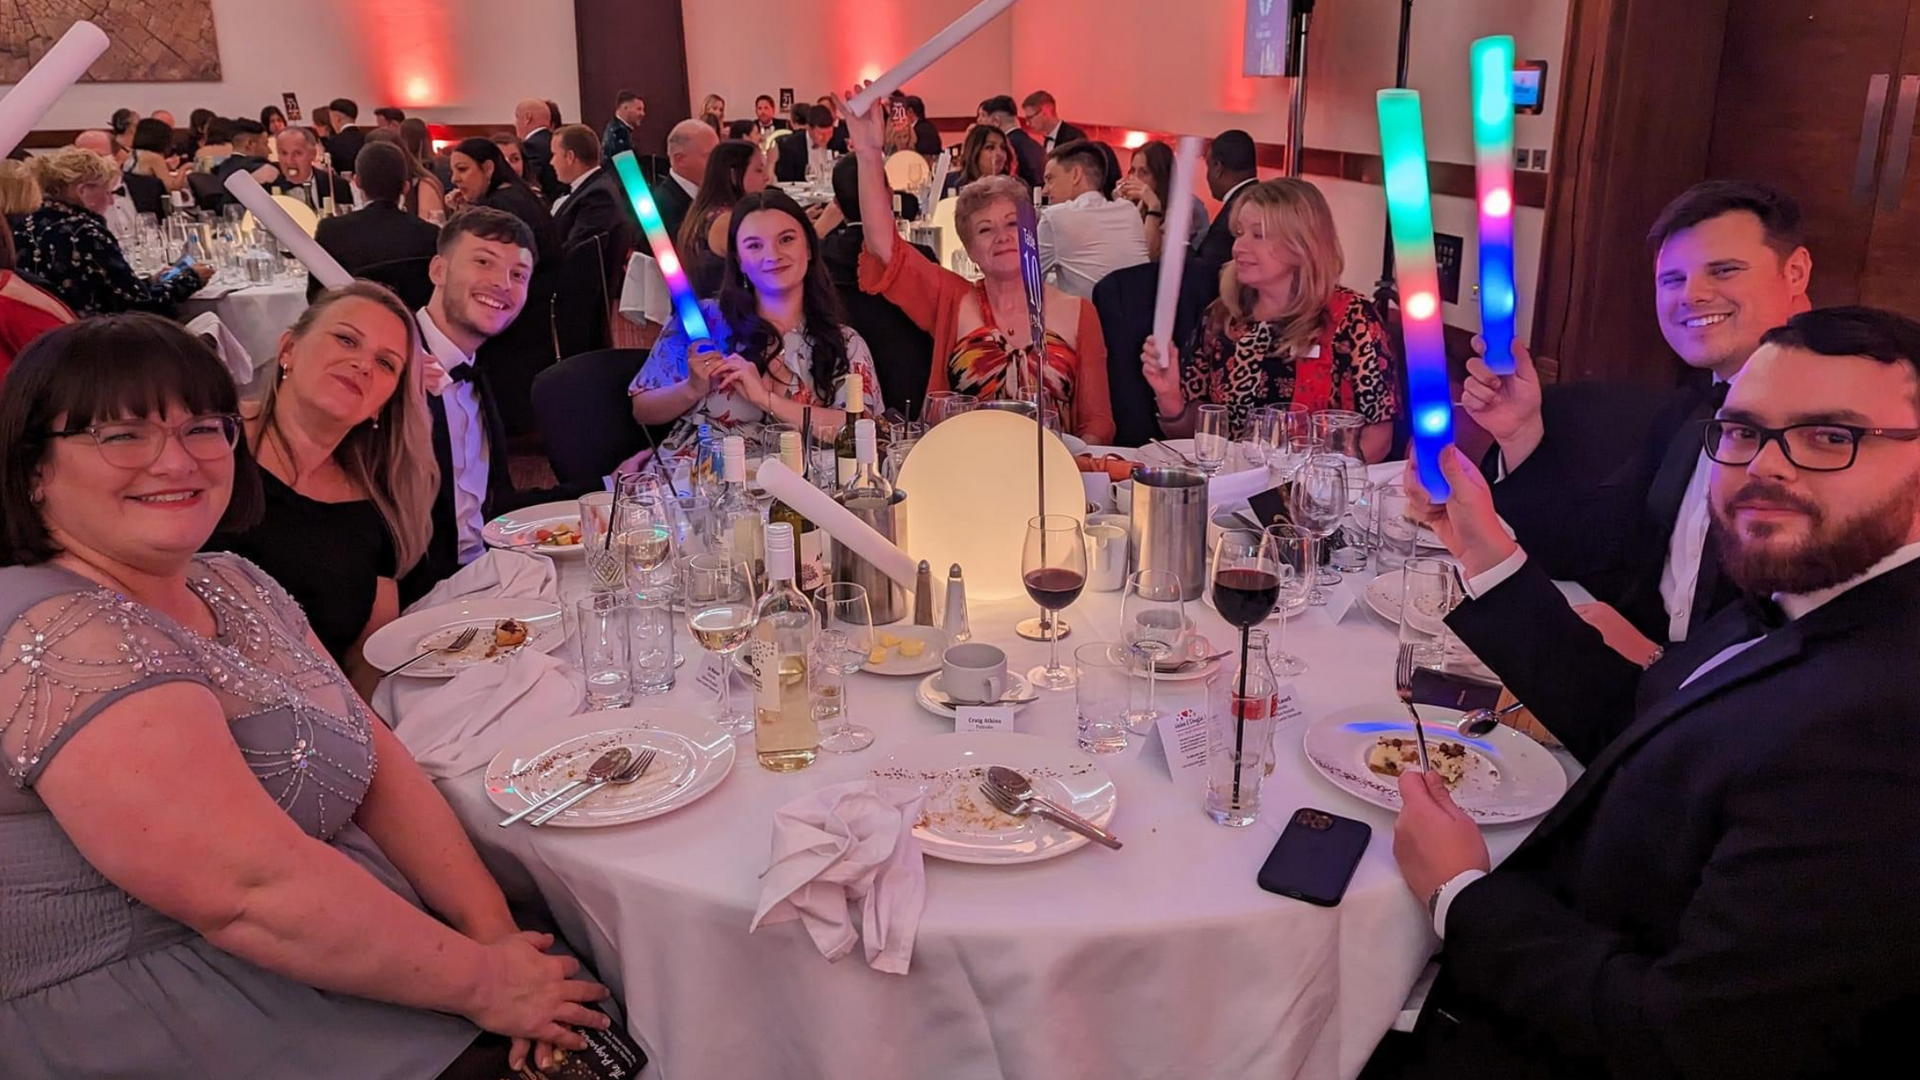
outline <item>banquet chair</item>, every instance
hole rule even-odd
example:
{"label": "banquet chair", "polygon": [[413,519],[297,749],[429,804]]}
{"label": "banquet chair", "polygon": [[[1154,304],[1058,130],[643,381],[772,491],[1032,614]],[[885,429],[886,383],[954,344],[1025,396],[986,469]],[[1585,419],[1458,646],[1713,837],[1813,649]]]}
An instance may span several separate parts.
{"label": "banquet chair", "polygon": [[[1151,333],[1157,289],[1159,264],[1151,262],[1115,270],[1096,283],[1091,296],[1107,347],[1109,392],[1116,427],[1115,446],[1139,446],[1161,435],[1154,395],[1141,370],[1140,355],[1146,339]],[[1177,342],[1187,343],[1205,305],[1206,284],[1186,275],[1176,307],[1173,335]]]}
{"label": "banquet chair", "polygon": [[911,150],[900,150],[886,158],[885,170],[891,190],[902,192],[913,192],[925,187],[931,175],[931,168],[923,155]]}
{"label": "banquet chair", "polygon": [[218,212],[231,198],[221,181],[210,173],[193,172],[187,175],[188,187],[198,207],[211,212]]}
{"label": "banquet chair", "polygon": [[[353,272],[354,277],[383,285],[392,291],[411,310],[418,310],[426,306],[432,295],[433,287],[429,274],[431,260],[429,256],[384,261],[360,267]],[[310,276],[307,291],[308,302],[312,302],[325,288]]]}
{"label": "banquet chair", "polygon": [[562,253],[554,274],[554,287],[548,310],[549,329],[555,357],[565,357],[607,347],[610,343],[607,315],[611,307],[611,299],[606,281],[605,236],[595,234],[571,246]]}
{"label": "banquet chair", "polygon": [[609,474],[616,465],[651,443],[647,432],[633,420],[626,389],[647,358],[647,349],[596,349],[569,357],[540,373],[532,384],[532,402],[538,428],[543,434],[549,462],[560,485],[589,483]]}
{"label": "banquet chair", "polygon": [[670,167],[669,159],[665,155],[657,154],[636,154],[636,161],[643,177],[649,185],[661,182],[668,174]]}

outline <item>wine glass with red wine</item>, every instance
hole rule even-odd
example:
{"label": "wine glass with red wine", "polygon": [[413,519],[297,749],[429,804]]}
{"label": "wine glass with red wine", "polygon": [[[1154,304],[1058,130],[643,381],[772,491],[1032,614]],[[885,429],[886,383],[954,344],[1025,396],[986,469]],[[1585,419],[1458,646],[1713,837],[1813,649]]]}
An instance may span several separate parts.
{"label": "wine glass with red wine", "polygon": [[[1047,515],[1030,519],[1023,549],[1022,570],[1024,584],[1031,599],[1043,609],[1056,613],[1076,602],[1084,587],[1087,573],[1086,550],[1080,523],[1072,517],[1063,515]],[[1060,666],[1057,642],[1058,618],[1049,620],[1049,663],[1030,671],[1027,676],[1035,687],[1054,690],[1071,689],[1077,685],[1077,672]]]}

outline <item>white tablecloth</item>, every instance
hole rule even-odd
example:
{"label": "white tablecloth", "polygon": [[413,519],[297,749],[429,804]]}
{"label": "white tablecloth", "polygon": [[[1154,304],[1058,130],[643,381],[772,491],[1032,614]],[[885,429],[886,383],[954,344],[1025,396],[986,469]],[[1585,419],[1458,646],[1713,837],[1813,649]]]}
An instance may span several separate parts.
{"label": "white tablecloth", "polygon": [[179,304],[182,320],[204,312],[215,313],[253,356],[256,372],[272,363],[277,354],[280,336],[289,329],[307,307],[306,280],[303,276],[269,285],[247,286],[216,297],[194,296]]}
{"label": "white tablecloth", "polygon": [[[706,798],[655,821],[601,830],[499,829],[478,770],[440,785],[509,891],[537,891],[625,1004],[633,1030],[670,1080],[984,1078],[1353,1078],[1396,1016],[1436,944],[1421,906],[1406,889],[1391,855],[1392,817],[1326,783],[1300,755],[1303,721],[1281,731],[1260,823],[1237,831],[1212,824],[1196,796],[1175,789],[1158,757],[1143,755],[1141,742],[1099,761],[1115,778],[1121,802],[1111,827],[1127,844],[1119,853],[1090,846],[1048,863],[994,868],[927,860],[927,901],[908,976],[881,975],[854,958],[828,964],[794,922],[747,933],[768,856],[773,810],[807,789],[861,777],[904,743],[953,727],[912,703],[915,680],[856,675],[850,692],[854,717],[879,733],[874,747],[858,755],[828,755],[800,774],[766,773],[745,746],[730,776]],[[1337,627],[1318,609],[1294,619],[1287,644],[1310,668],[1292,681],[1308,719],[1362,703],[1398,719],[1391,681],[1395,634],[1360,602]],[[1293,810],[1309,805],[1369,822],[1374,838],[1341,905],[1327,910],[1260,891],[1254,877]],[[1010,602],[971,610],[976,637],[1006,647],[1016,671],[1044,661],[1044,645],[1014,638],[1010,626],[1033,609]],[[1066,613],[1074,630],[1062,650],[1114,635],[1119,593],[1089,594]],[[1068,744],[1075,739],[1074,694],[1049,693],[1021,714],[1021,730]],[[438,684],[399,677],[384,685],[375,706],[404,728],[408,705]],[[699,710],[708,704],[691,680],[700,649],[682,637],[690,661],[673,693],[644,703]],[[1203,702],[1204,682],[1161,685],[1161,704],[1178,708]],[[1511,852],[1530,825],[1487,829],[1496,860]],[[1192,612],[1213,643],[1227,645],[1233,632],[1201,603]]]}

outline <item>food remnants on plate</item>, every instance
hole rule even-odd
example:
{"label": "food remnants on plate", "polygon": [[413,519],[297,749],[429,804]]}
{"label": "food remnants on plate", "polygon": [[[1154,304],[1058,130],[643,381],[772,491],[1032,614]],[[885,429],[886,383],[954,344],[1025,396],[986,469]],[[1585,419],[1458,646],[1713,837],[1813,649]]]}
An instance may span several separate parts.
{"label": "food remnants on plate", "polygon": [[903,638],[883,632],[877,635],[875,644],[868,656],[868,666],[877,666],[886,663],[890,653],[896,652],[902,659],[914,659],[923,656],[927,647],[927,641],[914,637]]}
{"label": "food remnants on plate", "polygon": [[553,525],[540,527],[534,530],[532,534],[537,544],[555,546],[577,546],[583,541],[579,525],[572,523],[558,523]]}
{"label": "food remnants on plate", "polygon": [[[1418,740],[1412,737],[1380,736],[1370,750],[1367,759],[1368,768],[1376,774],[1397,778],[1405,772],[1420,770]],[[1439,774],[1451,792],[1466,778],[1474,758],[1463,744],[1441,738],[1428,738],[1428,755],[1431,768]]]}

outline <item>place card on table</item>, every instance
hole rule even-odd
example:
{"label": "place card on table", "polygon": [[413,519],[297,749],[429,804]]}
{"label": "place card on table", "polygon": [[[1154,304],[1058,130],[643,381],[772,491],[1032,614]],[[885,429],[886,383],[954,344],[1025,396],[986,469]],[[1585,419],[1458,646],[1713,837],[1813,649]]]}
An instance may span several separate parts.
{"label": "place card on table", "polygon": [[955,730],[968,732],[979,731],[1015,731],[1015,707],[1010,705],[990,706],[963,706],[955,706],[956,719]]}
{"label": "place card on table", "polygon": [[1291,683],[1280,686],[1277,690],[1273,715],[1276,727],[1283,726],[1289,722],[1304,717],[1304,712],[1299,703],[1297,692]]}
{"label": "place card on table", "polygon": [[1163,713],[1157,719],[1144,754],[1157,752],[1167,766],[1170,777],[1176,785],[1198,789],[1205,786],[1208,746],[1207,717],[1203,710],[1184,709],[1174,713]]}
{"label": "place card on table", "polygon": [[1328,601],[1322,609],[1331,623],[1337,626],[1353,607],[1357,598],[1354,575],[1342,574],[1339,583],[1324,590]]}
{"label": "place card on table", "polygon": [[726,677],[726,666],[730,658],[719,654],[707,653],[696,676],[696,684],[716,698],[721,694],[723,681]]}

